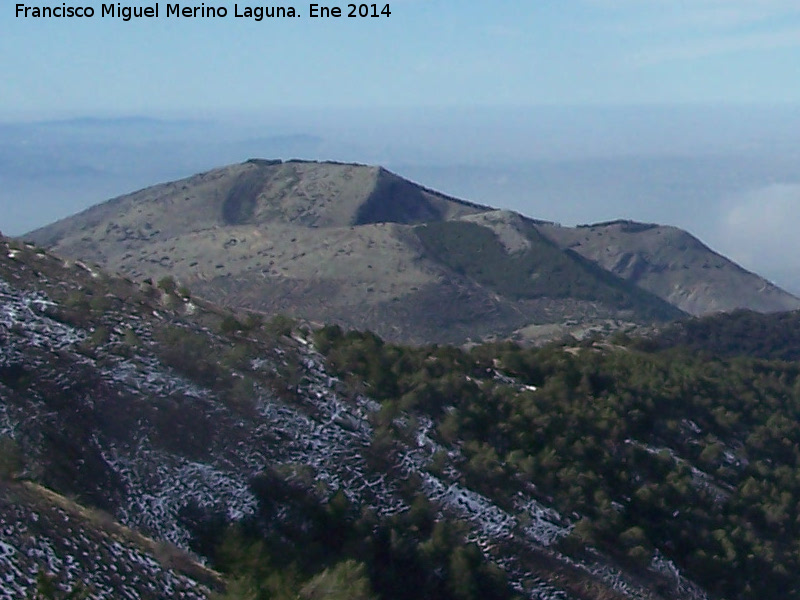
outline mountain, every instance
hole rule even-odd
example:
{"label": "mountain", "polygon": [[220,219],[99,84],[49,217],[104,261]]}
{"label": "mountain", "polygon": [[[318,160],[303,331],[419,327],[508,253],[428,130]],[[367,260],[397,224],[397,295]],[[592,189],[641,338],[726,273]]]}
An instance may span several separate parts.
{"label": "mountain", "polygon": [[592,261],[609,271],[664,299],[687,313],[697,316],[740,309],[746,309],[766,313],[800,309],[800,300],[760,277],[746,270],[710,249],[688,233],[678,228],[620,220],[571,228],[548,224],[539,225],[540,232],[562,248],[571,250]]}
{"label": "mountain", "polygon": [[615,278],[578,256],[565,254],[538,233],[532,222],[516,215],[460,201],[414,185],[380,168],[329,163],[249,161],[109,201],[27,236],[61,254],[79,257],[137,278],[173,276],[202,296],[224,304],[371,329],[391,339],[419,342],[476,340],[490,335],[505,335],[532,324],[560,323],[568,319],[580,324],[615,319],[646,321],[673,318],[682,314],[664,302]]}
{"label": "mountain", "polygon": [[233,312],[192,296],[170,279],[137,283],[17,241],[0,238],[0,562],[4,592],[30,595],[37,571],[65,592],[77,580],[90,582],[93,597],[203,598],[224,587],[228,598],[380,598],[384,600],[438,599],[636,600],[795,597],[800,588],[795,506],[800,502],[800,421],[797,417],[797,363],[740,357],[724,360],[675,348],[642,351],[638,342],[564,344],[535,349],[502,342],[471,347],[393,345],[374,335],[328,326],[313,331],[278,317],[267,320],[255,313]]}
{"label": "mountain", "polygon": [[[383,169],[352,164],[252,160],[116,198],[34,232],[25,237],[66,256],[74,256],[135,278],[174,276],[197,294],[222,304],[376,331],[388,339],[417,343],[446,342],[573,332],[616,327],[620,322],[649,323],[674,319],[685,315],[677,300],[703,286],[706,302],[726,306],[732,296],[754,303],[766,293],[758,292],[766,283],[707,250],[696,253],[726,264],[725,274],[742,272],[738,279],[724,278],[709,285],[704,271],[693,269],[683,278],[652,286],[650,278],[632,278],[563,242],[567,229],[448,197],[407,181]],[[800,302],[776,288],[771,293],[788,304]],[[679,254],[666,235],[662,254]]]}

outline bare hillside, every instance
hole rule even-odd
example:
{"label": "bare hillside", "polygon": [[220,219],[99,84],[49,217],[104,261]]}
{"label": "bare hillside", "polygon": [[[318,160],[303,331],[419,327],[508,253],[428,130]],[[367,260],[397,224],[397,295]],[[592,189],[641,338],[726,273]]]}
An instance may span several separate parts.
{"label": "bare hillside", "polygon": [[568,229],[456,199],[419,186],[381,168],[351,164],[290,161],[250,160],[116,198],[29,234],[28,238],[61,254],[83,259],[138,279],[173,277],[207,299],[233,306],[376,331],[389,339],[416,343],[449,342],[515,336],[525,339],[616,328],[621,323],[649,324],[682,316],[738,307],[769,311],[800,306],[800,301],[715,254],[681,230],[630,224]]}
{"label": "bare hillside", "polygon": [[539,224],[539,230],[562,248],[576,252],[626,280],[657,295],[690,314],[700,315],[746,308],[760,312],[779,312],[800,308],[800,300],[755,274],[748,271],[712,250],[690,234],[678,228],[625,221],[612,222],[573,228]]}

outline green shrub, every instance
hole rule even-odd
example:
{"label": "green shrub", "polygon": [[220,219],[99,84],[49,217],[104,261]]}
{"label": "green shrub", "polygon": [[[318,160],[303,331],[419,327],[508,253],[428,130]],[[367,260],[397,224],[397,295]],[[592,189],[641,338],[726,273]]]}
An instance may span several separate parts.
{"label": "green shrub", "polygon": [[304,600],[374,600],[375,596],[371,589],[364,565],[353,560],[346,560],[324,571],[313,578],[301,588],[299,596]]}
{"label": "green shrub", "polygon": [[0,439],[0,480],[7,481],[15,479],[22,473],[24,466],[23,454],[19,445],[14,439],[8,436],[2,436]]}
{"label": "green shrub", "polygon": [[173,277],[169,276],[163,276],[158,282],[157,286],[166,293],[171,294],[175,292],[177,285]]}

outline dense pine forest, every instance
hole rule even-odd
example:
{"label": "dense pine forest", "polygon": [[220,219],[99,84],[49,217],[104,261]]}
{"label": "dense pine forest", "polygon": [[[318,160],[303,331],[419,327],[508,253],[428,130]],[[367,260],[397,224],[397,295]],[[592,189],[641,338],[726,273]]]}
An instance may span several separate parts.
{"label": "dense pine forest", "polygon": [[[377,468],[392,470],[392,446],[415,435],[421,419],[432,419],[435,439],[443,448],[430,466],[438,474],[457,473],[462,483],[511,510],[516,492],[529,491],[573,520],[572,532],[558,544],[570,556],[598,549],[644,575],[654,556],[663,556],[717,598],[797,597],[800,586],[800,365],[794,362],[728,355],[740,347],[751,351],[755,343],[734,326],[700,344],[695,332],[713,327],[717,318],[685,324],[686,337],[678,339],[673,329],[649,341],[618,336],[614,344],[595,340],[529,349],[509,342],[478,345],[466,349],[450,346],[409,347],[386,343],[374,334],[328,326],[314,332],[314,341],[332,370],[357,392],[381,402],[373,418],[375,436],[367,453]],[[457,521],[437,519],[437,512],[411,479],[405,492],[412,509],[387,520],[358,509],[341,492],[321,502],[309,496],[295,474],[267,472],[252,484],[259,500],[258,513],[235,525],[205,514],[190,522],[195,533],[194,548],[233,580],[225,598],[378,598],[402,600],[421,597],[460,600],[513,597],[501,573],[482,557]],[[189,352],[173,341],[173,364],[190,372],[205,364],[200,346]],[[785,347],[774,351],[786,356],[793,341],[782,315],[772,333]],[[252,327],[229,317],[220,327],[240,334]],[[726,318],[736,325],[756,317],[738,313]],[[278,320],[272,326],[291,330],[291,322]],[[292,506],[295,514],[287,519],[284,507]]]}
{"label": "dense pine forest", "polygon": [[[562,514],[579,516],[571,535],[561,542],[572,551],[594,545],[635,567],[648,565],[654,550],[666,556],[716,596],[729,598],[794,597],[800,585],[800,516],[800,366],[793,362],[747,358],[713,358],[713,345],[704,355],[681,347],[647,352],[620,345],[595,343],[528,349],[508,343],[476,346],[468,350],[446,347],[409,348],[386,344],[370,333],[344,333],[334,326],[317,331],[317,343],[335,369],[381,402],[377,440],[402,436],[416,414],[433,417],[439,442],[460,448],[465,479],[490,497],[509,500],[517,490],[532,484],[543,499],[552,500]],[[439,468],[447,469],[448,457],[442,454]],[[785,332],[786,316],[774,321]]]}

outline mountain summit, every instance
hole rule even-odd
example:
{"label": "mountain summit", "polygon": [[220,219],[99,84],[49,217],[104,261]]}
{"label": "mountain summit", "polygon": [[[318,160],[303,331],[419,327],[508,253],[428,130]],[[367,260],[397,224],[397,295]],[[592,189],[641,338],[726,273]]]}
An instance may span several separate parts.
{"label": "mountain summit", "polygon": [[[652,235],[645,244],[634,235],[606,235],[591,228],[566,228],[453,198],[417,185],[379,167],[325,162],[250,160],[116,198],[29,234],[29,238],[63,255],[78,257],[137,278],[173,276],[202,296],[228,305],[373,330],[390,339],[414,342],[457,342],[490,336],[533,335],[566,322],[581,330],[619,321],[645,323],[737,307],[768,311],[800,307],[800,301],[714,253],[683,231],[684,239],[694,240],[692,267],[675,273],[658,265],[682,265],[673,235]],[[624,268],[624,260],[653,264],[647,275]],[[704,261],[724,265],[715,280],[697,265]],[[613,240],[615,262],[602,253],[603,239]],[[579,241],[588,234],[593,244]]]}

